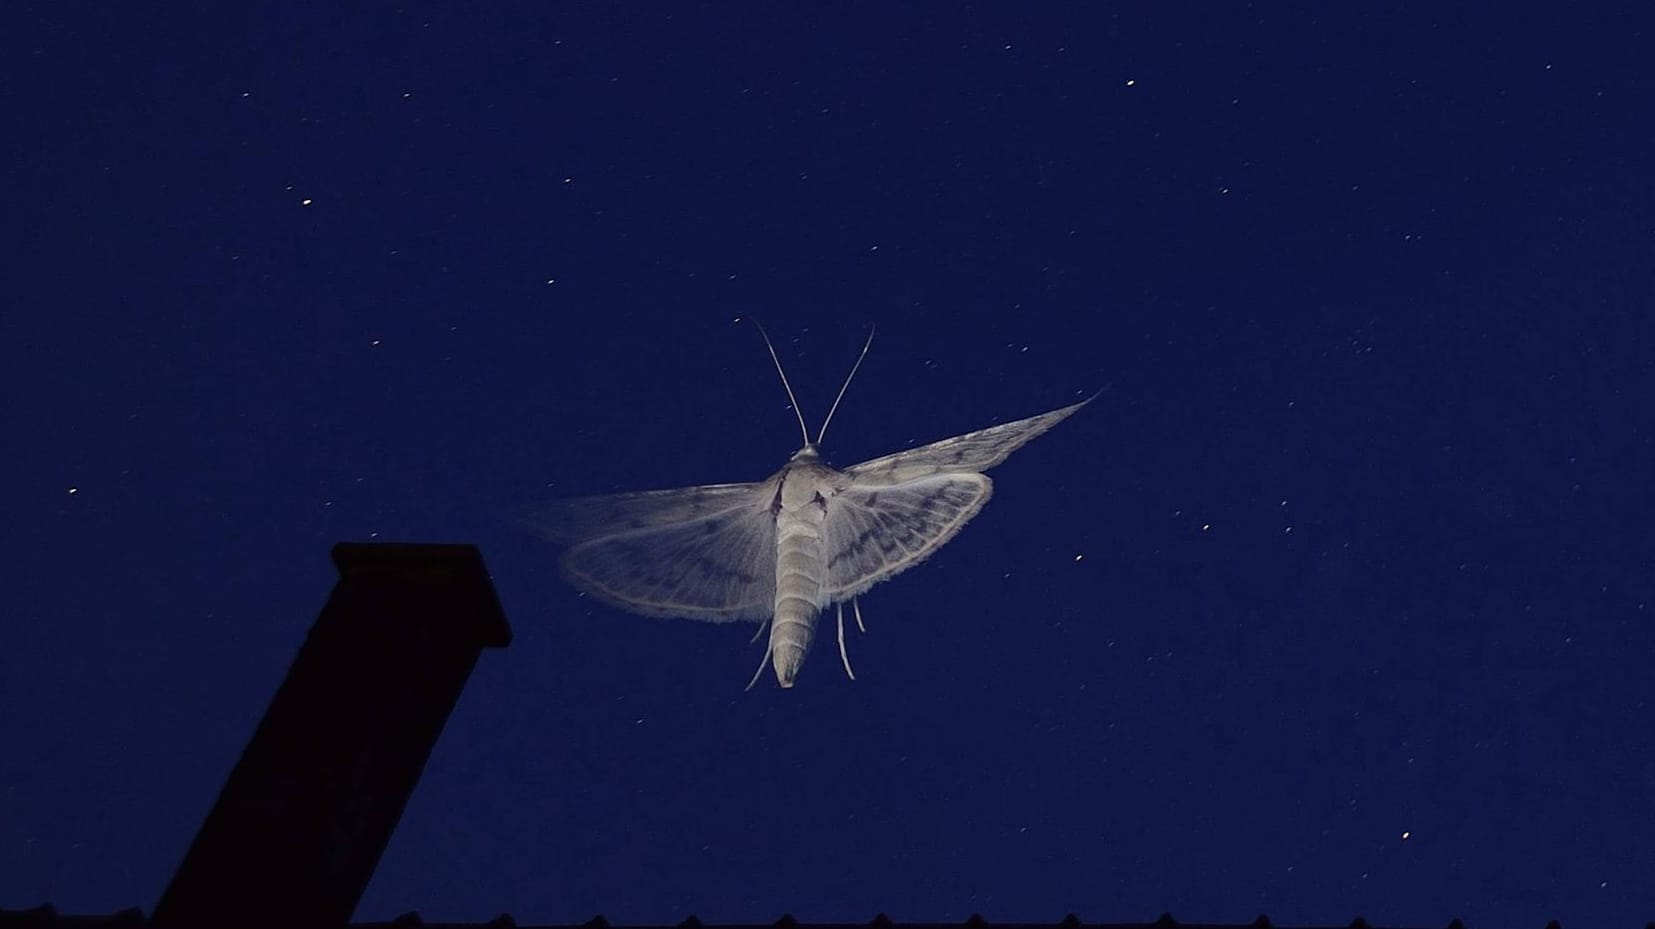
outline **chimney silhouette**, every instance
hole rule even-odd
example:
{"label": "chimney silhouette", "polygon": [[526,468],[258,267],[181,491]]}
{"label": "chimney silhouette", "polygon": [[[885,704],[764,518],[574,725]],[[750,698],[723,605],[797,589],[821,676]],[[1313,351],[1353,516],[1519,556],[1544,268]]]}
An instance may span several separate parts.
{"label": "chimney silhouette", "polygon": [[339,544],[331,551],[340,579],[152,916],[154,927],[347,925],[444,725],[483,648],[507,646],[512,636],[478,550],[472,545]]}

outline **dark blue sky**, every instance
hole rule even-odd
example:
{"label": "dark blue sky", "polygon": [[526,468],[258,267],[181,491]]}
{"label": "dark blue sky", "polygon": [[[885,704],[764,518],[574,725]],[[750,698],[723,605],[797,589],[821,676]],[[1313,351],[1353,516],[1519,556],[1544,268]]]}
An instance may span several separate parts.
{"label": "dark blue sky", "polygon": [[[1499,925],[1627,926],[1655,916],[1655,737],[1648,677],[1654,656],[1655,134],[1648,6],[1467,13],[1419,2],[1355,12],[1319,5],[803,6],[264,7],[262,12],[99,5],[8,9],[5,16],[6,196],[0,629],[0,907],[50,901],[70,913],[153,906],[330,590],[336,540],[473,541],[483,548],[517,640],[479,663],[357,916],[641,921],[900,918],[1251,920]],[[582,599],[554,574],[554,551],[499,517],[549,496],[764,478],[798,447],[796,426],[748,316],[767,323],[811,421],[818,423],[872,321],[880,334],[826,442],[839,465],[1059,406],[1103,387],[1099,400],[995,470],[996,500],[936,558],[867,595],[852,684],[824,639],[792,691],[741,689],[762,653],[743,628],[635,618]]]}

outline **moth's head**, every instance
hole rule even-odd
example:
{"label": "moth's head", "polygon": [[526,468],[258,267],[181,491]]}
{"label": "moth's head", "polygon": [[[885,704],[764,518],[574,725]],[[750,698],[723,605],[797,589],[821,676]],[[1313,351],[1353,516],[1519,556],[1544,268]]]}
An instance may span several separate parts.
{"label": "moth's head", "polygon": [[807,443],[790,457],[790,463],[805,462],[812,462],[820,460],[820,454],[818,446],[814,443]]}

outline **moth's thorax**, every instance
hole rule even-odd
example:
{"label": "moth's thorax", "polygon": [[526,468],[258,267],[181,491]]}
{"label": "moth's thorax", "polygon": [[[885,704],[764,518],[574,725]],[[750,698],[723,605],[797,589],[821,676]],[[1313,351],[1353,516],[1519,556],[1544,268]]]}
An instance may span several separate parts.
{"label": "moth's thorax", "polygon": [[808,445],[792,457],[782,471],[778,500],[782,511],[798,512],[809,509],[822,513],[827,498],[832,496],[837,488],[840,472],[822,463],[814,445]]}

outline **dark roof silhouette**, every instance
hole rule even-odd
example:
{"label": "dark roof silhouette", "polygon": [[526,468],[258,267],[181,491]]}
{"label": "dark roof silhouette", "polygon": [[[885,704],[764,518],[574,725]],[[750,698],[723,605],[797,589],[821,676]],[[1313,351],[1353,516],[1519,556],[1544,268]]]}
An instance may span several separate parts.
{"label": "dark roof silhouette", "polygon": [[[679,923],[616,927],[600,916],[584,923],[524,926],[520,929],[992,929],[1186,929],[1397,929],[1401,927],[1373,926],[1360,917],[1342,926],[1312,927],[1278,927],[1262,914],[1250,923],[1182,923],[1165,913],[1153,922],[1111,922],[1087,923],[1072,913],[1053,923],[1019,922],[991,922],[975,914],[962,922],[896,922],[882,914],[865,923],[802,923],[787,915],[770,924],[731,924],[705,923],[692,916]],[[106,916],[59,915],[47,905],[30,910],[12,911],[0,909],[0,929],[16,927],[54,927],[58,929],[108,929],[152,925],[137,908]],[[346,924],[352,929],[512,929],[520,925],[506,913],[484,923],[424,922],[417,913],[409,913],[387,922],[354,922]],[[1467,929],[1461,920],[1456,918],[1440,929]],[[1544,929],[1561,929],[1559,921],[1547,921]],[[1655,929],[1655,922],[1645,923],[1643,929]],[[309,925],[300,922],[295,929]]]}

